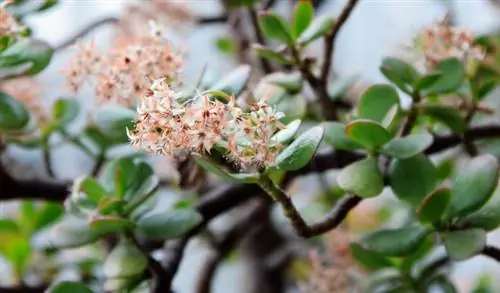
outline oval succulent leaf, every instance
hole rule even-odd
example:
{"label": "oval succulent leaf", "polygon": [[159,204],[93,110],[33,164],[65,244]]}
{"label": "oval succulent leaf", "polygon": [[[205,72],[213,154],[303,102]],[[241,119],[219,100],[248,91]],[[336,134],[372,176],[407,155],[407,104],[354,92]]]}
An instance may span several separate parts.
{"label": "oval succulent leaf", "polygon": [[285,44],[290,45],[294,42],[290,28],[287,22],[280,16],[274,13],[270,12],[264,12],[259,15],[259,26],[262,31],[267,38],[278,40]]}
{"label": "oval succulent leaf", "polygon": [[140,274],[144,272],[147,267],[148,261],[144,254],[133,243],[127,242],[122,242],[114,248],[107,257],[104,263],[103,267],[103,271],[104,275],[108,278],[123,278],[132,277]]}
{"label": "oval succulent leaf", "polygon": [[422,90],[422,95],[426,96],[433,95],[438,95],[451,93],[459,89],[466,78],[466,74],[463,62],[456,58],[449,58],[439,62],[436,66],[436,71],[440,73],[438,80],[433,83],[428,87]]}
{"label": "oval succulent leaf", "polygon": [[135,228],[134,223],[127,219],[122,218],[115,216],[108,216],[100,215],[95,217],[91,219],[89,223],[92,230],[96,231],[99,235],[103,235],[116,233],[126,231]]}
{"label": "oval succulent leaf", "polygon": [[244,183],[253,183],[257,182],[258,178],[258,174],[254,173],[230,173],[225,170],[216,162],[212,159],[208,157],[196,154],[192,154],[192,156],[196,162],[198,164],[207,171],[227,180],[232,181]]}
{"label": "oval succulent leaf", "polygon": [[432,144],[433,140],[433,136],[427,133],[420,133],[418,134],[414,134],[404,137],[396,138],[392,140],[383,146],[381,150],[382,153],[389,156],[400,159],[404,159],[412,157],[424,151]]}
{"label": "oval succulent leaf", "polygon": [[425,105],[420,108],[422,114],[430,117],[444,124],[453,131],[457,133],[462,133],[466,126],[465,121],[460,112],[457,108],[449,106],[437,105]]}
{"label": "oval succulent leaf", "polygon": [[446,218],[449,219],[456,216],[463,216],[475,211],[482,207],[489,199],[492,195],[498,183],[499,169],[498,160],[493,156],[488,154],[479,156],[471,160],[467,166],[460,171],[454,183],[452,190],[452,195],[449,207],[446,213]]}
{"label": "oval succulent leaf", "polygon": [[386,256],[401,257],[407,256],[419,248],[420,244],[424,241],[425,237],[431,232],[430,228],[419,225],[414,225],[406,227],[393,229],[380,230],[369,233],[362,237],[360,244],[366,249],[371,250]]}
{"label": "oval succulent leaf", "polygon": [[475,228],[481,228],[489,232],[494,230],[500,226],[500,185],[498,185],[493,195],[487,203],[483,207],[478,210],[459,219],[458,226],[464,226],[466,225]]}
{"label": "oval succulent leaf", "polygon": [[307,165],[314,155],[323,137],[324,131],[323,126],[315,126],[304,132],[297,138],[278,155],[275,162],[275,166],[280,169],[288,171],[295,171]]}
{"label": "oval succulent leaf", "polygon": [[297,43],[302,46],[305,46],[314,41],[326,35],[332,29],[335,24],[335,20],[329,16],[322,16],[315,18],[305,31],[303,32],[297,40]]}
{"label": "oval succulent leaf", "polygon": [[283,64],[287,65],[288,64],[292,64],[293,62],[285,57],[282,53],[278,52],[275,51],[269,48],[263,46],[259,44],[252,44],[252,48],[255,52],[258,55],[264,58]]}
{"label": "oval succulent leaf", "polygon": [[71,281],[63,281],[55,284],[49,288],[47,289],[46,293],[93,293],[93,291],[88,288],[85,284],[79,282]]}
{"label": "oval succulent leaf", "polygon": [[468,230],[454,231],[448,232],[444,232],[440,233],[440,236],[446,249],[446,251],[450,259],[458,261],[467,259],[472,257],[480,253],[484,248],[486,244],[486,232],[481,229],[470,229]]}
{"label": "oval succulent leaf", "polygon": [[302,75],[298,72],[289,73],[279,72],[274,73],[270,74],[263,78],[262,81],[268,83],[278,86],[286,90],[288,93],[293,94],[299,93],[302,89],[303,83]]}
{"label": "oval succulent leaf", "polygon": [[377,122],[365,119],[359,119],[353,121],[346,125],[345,132],[347,136],[358,143],[362,145],[366,148],[372,150],[377,149],[382,146],[386,143],[391,140],[391,136],[388,131]]}
{"label": "oval succulent leaf", "polygon": [[405,159],[396,159],[390,166],[389,171],[390,185],[395,195],[400,199],[416,206],[436,187],[437,181],[437,170],[429,158],[422,154],[419,154],[413,157]]}
{"label": "oval succulent leaf", "polygon": [[30,115],[22,103],[19,102],[14,98],[4,93],[0,92],[0,132],[7,131],[17,131],[22,129],[26,127],[30,119]]}
{"label": "oval succulent leaf", "polygon": [[383,176],[378,166],[377,160],[374,158],[368,158],[356,162],[344,168],[339,174],[337,178],[337,181],[340,187],[344,190],[365,198],[377,196],[381,193],[384,187]]}
{"label": "oval succulent leaf", "polygon": [[102,235],[97,231],[90,229],[89,225],[86,219],[76,217],[69,215],[65,215],[61,220],[51,227],[48,237],[48,242],[50,243],[50,247],[55,248],[70,248],[77,247],[94,242]]}
{"label": "oval succulent leaf", "polygon": [[306,0],[302,0],[297,3],[294,14],[292,22],[292,31],[294,38],[296,38],[301,35],[302,32],[308,27],[311,22],[313,18],[314,12],[314,8],[310,1]]}
{"label": "oval succulent leaf", "polygon": [[440,221],[443,214],[447,207],[451,197],[451,190],[448,188],[439,188],[434,191],[426,196],[422,201],[417,208],[417,216],[421,222],[436,223]]}
{"label": "oval succulent leaf", "polygon": [[209,89],[215,91],[219,91],[224,92],[230,95],[238,96],[244,90],[248,83],[250,79],[251,73],[251,68],[248,64],[244,64],[231,71],[218,82]]}
{"label": "oval succulent leaf", "polygon": [[343,150],[347,150],[351,151],[353,150],[362,149],[364,146],[348,137],[345,133],[345,125],[342,123],[329,121],[322,124],[325,130],[325,142],[329,144],[336,149]]}
{"label": "oval succulent leaf", "polygon": [[287,143],[291,140],[298,130],[301,124],[301,120],[297,119],[287,124],[285,129],[283,129],[278,132],[274,135],[272,139],[277,141],[278,143],[283,144]]}
{"label": "oval succulent leaf", "polygon": [[199,224],[203,221],[203,216],[193,209],[174,209],[167,212],[157,213],[159,212],[153,212],[147,213],[139,218],[137,222],[137,229],[151,239],[165,240],[180,237]]}
{"label": "oval succulent leaf", "polygon": [[372,86],[365,91],[361,97],[358,106],[357,110],[359,118],[369,119],[377,122],[381,122],[386,116],[390,109],[395,105],[399,105],[399,97],[397,92],[392,86],[388,85],[381,84]]}
{"label": "oval succulent leaf", "polygon": [[373,251],[365,249],[357,243],[350,243],[350,247],[352,255],[354,258],[360,265],[369,270],[378,270],[383,268],[392,267],[394,266],[394,263],[387,258]]}
{"label": "oval succulent leaf", "polygon": [[54,120],[58,123],[62,125],[66,125],[73,121],[77,118],[80,108],[78,101],[74,99],[59,99],[53,104],[52,111],[52,115]]}

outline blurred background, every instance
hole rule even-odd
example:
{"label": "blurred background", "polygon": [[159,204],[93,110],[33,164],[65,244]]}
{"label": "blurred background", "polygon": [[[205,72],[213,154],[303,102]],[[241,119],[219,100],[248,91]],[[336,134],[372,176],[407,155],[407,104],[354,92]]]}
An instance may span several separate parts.
{"label": "blurred background", "polygon": [[[465,27],[478,34],[495,32],[500,26],[500,3],[486,0],[362,0],[340,33],[334,58],[335,72],[342,77],[358,76],[362,83],[369,84],[386,81],[379,71],[379,66],[382,58],[389,55],[399,54],[403,47],[421,27],[439,19],[449,11],[457,25]],[[38,13],[28,18],[27,22],[35,29],[34,34],[52,45],[57,46],[89,24],[108,17],[120,15],[124,8],[135,1],[129,0],[61,0],[60,4],[45,13]],[[229,27],[224,24],[211,24],[189,28],[171,29],[168,33],[169,38],[178,46],[184,48],[187,54],[186,63],[183,74],[186,80],[195,81],[204,65],[211,69],[210,74],[219,75],[234,67],[237,59],[228,57],[217,45],[217,40],[229,36]],[[208,250],[203,243],[194,239],[189,245],[188,251],[174,282],[175,292],[185,293],[194,292],[194,281],[199,267]],[[61,72],[72,53],[71,46],[68,49],[58,52],[47,70],[37,77],[44,84],[44,97],[47,104],[64,94],[71,94],[64,86],[64,77]],[[461,292],[467,292],[476,279],[485,274],[500,275],[500,265],[483,257],[477,257],[473,259],[455,266],[454,279],[460,287]],[[246,280],[245,267],[236,260],[226,263],[217,273],[214,292],[221,293],[241,292],[241,286]],[[91,162],[77,155],[69,147],[59,150],[54,166],[59,177],[63,179],[73,178],[91,168]],[[23,176],[42,176],[40,153],[19,149],[12,149],[9,154],[17,160],[19,165],[34,174],[23,172]],[[207,0],[177,0],[187,5],[196,16],[211,16],[220,14],[222,10],[217,1]],[[314,177],[302,179],[296,190],[298,199],[305,206],[315,198],[310,196],[318,189],[319,181]],[[113,46],[108,41],[112,32],[112,25],[103,25],[88,35],[84,39],[93,39],[99,47]],[[338,14],[345,4],[345,0],[325,0],[318,13],[323,14]],[[390,198],[382,196],[374,200],[366,200],[357,210],[362,211]],[[285,14],[290,10],[289,0],[279,0],[276,9]],[[0,262],[0,284],[10,281],[3,276],[1,269],[8,269],[5,263]],[[500,233],[491,233],[489,241],[500,245]],[[1,208],[0,213],[8,213],[14,203],[7,203]],[[68,258],[78,257],[77,251],[68,252]],[[362,222],[364,215],[361,211],[356,214]],[[71,272],[67,272],[62,278],[72,278]],[[498,280],[496,288],[500,288]]]}

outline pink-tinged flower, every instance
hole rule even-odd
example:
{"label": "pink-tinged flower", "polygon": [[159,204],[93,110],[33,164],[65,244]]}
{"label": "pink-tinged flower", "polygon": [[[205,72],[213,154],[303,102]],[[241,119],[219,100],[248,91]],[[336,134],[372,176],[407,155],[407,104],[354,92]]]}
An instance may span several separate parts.
{"label": "pink-tinged flower", "polygon": [[150,84],[149,77],[163,77],[174,82],[182,66],[182,54],[174,50],[171,44],[160,36],[154,34],[153,36],[131,37],[120,37],[115,40],[114,47],[107,51],[101,51],[96,48],[93,43],[87,44],[80,44],[76,46],[77,52],[74,58],[65,72],[70,88],[76,93],[85,82],[89,83],[95,90],[95,94],[99,103],[113,102],[128,106],[136,105],[138,98],[147,93]]}
{"label": "pink-tinged flower", "polygon": [[473,62],[480,61],[485,58],[485,51],[479,46],[475,45],[475,37],[473,33],[464,29],[451,26],[446,18],[445,19],[424,27],[414,40],[415,50],[417,61],[417,65],[428,71],[432,70],[440,60],[452,57],[460,59],[467,66]]}
{"label": "pink-tinged flower", "polygon": [[13,38],[16,38],[20,32],[24,29],[16,20],[13,15],[12,15],[6,10],[6,6],[12,3],[14,1],[10,0],[11,1],[8,0],[1,3],[0,4],[0,36],[9,36]]}
{"label": "pink-tinged flower", "polygon": [[175,157],[184,156],[190,153],[209,154],[216,144],[226,147],[228,151],[227,158],[242,169],[259,169],[273,163],[281,147],[272,137],[283,126],[279,121],[283,114],[261,101],[256,111],[245,112],[236,106],[233,97],[227,105],[206,95],[183,103],[179,102],[179,95],[169,85],[167,79],[163,78],[155,81],[148,92],[141,99],[138,107],[135,128],[128,132],[132,145],[154,153]]}
{"label": "pink-tinged flower", "polygon": [[7,81],[3,81],[0,85],[0,89],[9,95],[13,97],[24,105],[29,112],[36,118],[38,122],[43,122],[48,120],[48,114],[42,103],[42,96],[43,88],[41,82],[36,79],[28,77],[22,77],[20,78],[12,79]]}

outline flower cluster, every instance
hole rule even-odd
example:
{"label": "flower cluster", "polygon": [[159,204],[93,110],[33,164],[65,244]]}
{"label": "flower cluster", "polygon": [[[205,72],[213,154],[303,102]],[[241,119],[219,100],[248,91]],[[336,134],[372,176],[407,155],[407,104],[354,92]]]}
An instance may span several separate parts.
{"label": "flower cluster", "polygon": [[272,138],[275,132],[284,126],[278,121],[283,115],[262,100],[250,107],[250,111],[246,112],[237,106],[233,97],[228,103],[210,99],[207,95],[184,102],[179,101],[179,95],[168,84],[167,79],[161,79],[154,82],[149,92],[143,97],[137,110],[138,113],[135,128],[128,133],[133,146],[139,147],[152,153],[175,157],[183,156],[192,153],[206,154],[211,152],[212,148],[217,144],[228,150],[227,158],[244,170],[263,167],[273,162],[281,146]]}
{"label": "flower cluster", "polygon": [[415,40],[415,46],[417,50],[419,62],[424,69],[428,71],[432,70],[438,62],[446,58],[455,57],[463,61],[467,66],[470,62],[483,60],[485,56],[484,50],[480,47],[474,44],[475,38],[473,34],[469,31],[451,26],[445,17],[445,19],[425,27],[417,36]]}
{"label": "flower cluster", "polygon": [[112,102],[130,106],[135,105],[137,100],[151,84],[147,77],[164,77],[170,80],[175,80],[182,66],[182,55],[174,50],[171,44],[165,41],[156,31],[152,36],[125,38],[118,38],[114,43],[114,48],[105,52],[101,51],[95,47],[93,43],[77,45],[77,53],[65,72],[70,87],[76,93],[86,81],[95,87],[95,92],[99,103]]}
{"label": "flower cluster", "polygon": [[0,5],[0,36],[9,36],[15,38],[23,29],[18,23],[14,17],[6,10],[6,6],[12,2],[10,1],[3,1]]}

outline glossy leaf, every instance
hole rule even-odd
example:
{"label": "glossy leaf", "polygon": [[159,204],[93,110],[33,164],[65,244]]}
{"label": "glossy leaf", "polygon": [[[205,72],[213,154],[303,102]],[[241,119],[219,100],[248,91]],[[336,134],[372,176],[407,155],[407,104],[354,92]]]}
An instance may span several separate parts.
{"label": "glossy leaf", "polygon": [[498,185],[493,195],[485,205],[478,210],[472,213],[466,215],[462,218],[459,219],[458,225],[461,226],[465,226],[465,225],[476,228],[481,228],[489,232],[494,230],[500,226],[500,185]]}
{"label": "glossy leaf", "polygon": [[9,47],[0,53],[0,67],[14,67],[29,63],[29,67],[22,74],[33,75],[39,73],[50,63],[53,52],[52,48],[45,42],[31,38],[25,38],[16,41],[13,45]]}
{"label": "glossy leaf", "polygon": [[355,162],[341,170],[337,178],[337,182],[342,189],[349,192],[352,192],[358,196],[367,198],[376,196],[380,194],[384,188],[383,175],[378,166],[378,161],[374,158],[369,158]]}
{"label": "glossy leaf", "polygon": [[384,119],[391,108],[395,105],[399,105],[399,98],[398,94],[394,88],[389,85],[380,84],[372,86],[365,91],[361,97],[357,108],[358,118],[369,119],[380,123]]}
{"label": "glossy leaf", "polygon": [[134,244],[127,241],[123,241],[114,247],[105,260],[103,267],[103,273],[108,278],[126,278],[136,276],[144,272],[148,265],[148,261],[144,254]]}
{"label": "glossy leaf", "polygon": [[359,119],[351,122],[346,125],[345,132],[348,137],[367,148],[368,149],[377,149],[382,146],[386,143],[391,140],[391,137],[387,130],[378,123],[370,120],[363,119]]}
{"label": "glossy leaf", "polygon": [[251,73],[251,66],[244,64],[246,65],[241,65],[227,74],[218,82],[209,89],[215,91],[221,91],[226,93],[230,95],[239,96],[245,88],[250,79]]}
{"label": "glossy leaf", "polygon": [[404,159],[412,157],[424,151],[432,144],[433,140],[433,136],[427,133],[419,133],[417,134],[412,134],[408,136],[396,138],[392,140],[383,146],[381,150],[382,153],[388,156],[400,159]]}
{"label": "glossy leaf", "polygon": [[49,241],[51,247],[58,248],[68,248],[77,247],[94,242],[101,236],[98,231],[90,229],[87,219],[79,218],[69,215],[65,215],[61,221],[56,224],[51,228],[48,241]]}
{"label": "glossy leaf", "polygon": [[465,128],[465,121],[460,112],[456,107],[440,105],[425,105],[420,108],[423,115],[429,116],[446,125],[453,131],[457,133],[461,133]]}
{"label": "glossy leaf", "polygon": [[106,216],[96,216],[91,219],[89,223],[92,230],[96,231],[99,235],[103,235],[121,232],[132,229],[135,227],[134,223],[127,219],[122,218],[115,216],[109,216],[111,215]]}
{"label": "glossy leaf", "polygon": [[82,283],[74,281],[61,281],[63,282],[59,282],[47,289],[46,293],[92,293],[94,292],[87,287],[87,286]]}
{"label": "glossy leaf", "polygon": [[301,33],[305,31],[311,22],[313,18],[314,12],[314,8],[310,0],[300,0],[295,7],[295,11],[293,16],[292,25],[292,32],[294,39],[301,35]]}
{"label": "glossy leaf", "polygon": [[395,229],[388,229],[375,231],[367,234],[361,238],[360,243],[365,249],[371,250],[386,256],[402,257],[410,254],[414,251],[418,249],[420,245],[431,231],[428,227],[417,225],[414,225]]}
{"label": "glossy leaf", "polygon": [[343,150],[353,150],[362,149],[364,146],[348,137],[345,133],[345,124],[338,122],[333,122],[330,121],[322,123],[325,130],[325,142],[329,144],[336,149]]}
{"label": "glossy leaf", "polygon": [[457,216],[463,216],[475,211],[484,205],[492,195],[498,183],[499,171],[499,167],[498,160],[493,156],[488,154],[484,155],[478,156],[471,160],[465,168],[461,169],[453,185],[451,201],[446,212],[447,219]]}
{"label": "glossy leaf", "polygon": [[422,154],[420,154],[413,157],[405,159],[396,159],[390,166],[389,171],[390,185],[395,195],[400,199],[413,205],[417,205],[424,199],[426,195],[433,191],[437,183],[437,170],[429,158]]}
{"label": "glossy leaf", "polygon": [[17,131],[22,129],[26,127],[30,119],[30,115],[22,103],[19,102],[14,98],[0,91],[0,132],[5,131]]}
{"label": "glossy leaf", "polygon": [[435,70],[440,73],[439,79],[430,86],[422,90],[422,95],[427,96],[434,95],[438,95],[451,93],[459,89],[464,81],[466,76],[465,69],[463,63],[459,59],[455,58],[449,58],[441,61],[436,65]]}
{"label": "glossy leaf", "polygon": [[145,234],[148,238],[162,240],[177,238],[183,235],[195,227],[203,221],[203,216],[196,211],[191,209],[174,209],[167,212],[157,213],[159,212],[151,212],[144,215],[137,220],[137,228],[141,233]]}
{"label": "glossy leaf", "polygon": [[54,120],[61,125],[65,125],[73,121],[77,118],[80,109],[78,101],[75,99],[59,99],[53,104],[52,111],[52,115]]}
{"label": "glossy leaf", "polygon": [[329,16],[320,16],[315,18],[307,28],[299,37],[296,42],[301,46],[305,46],[314,41],[324,36],[329,32],[330,32],[335,24],[335,20]]}
{"label": "glossy leaf", "polygon": [[468,230],[464,230],[448,232],[444,232],[440,233],[440,236],[446,249],[446,251],[450,259],[459,261],[467,259],[472,257],[480,253],[484,248],[486,244],[486,232],[481,229],[470,229]]}
{"label": "glossy leaf", "polygon": [[134,127],[135,111],[132,110],[119,105],[105,105],[96,110],[96,121],[99,128],[108,138],[114,141],[124,143],[128,142],[127,129],[131,129]]}
{"label": "glossy leaf", "polygon": [[431,86],[438,81],[441,77],[442,73],[440,72],[432,72],[418,79],[415,83],[415,89],[419,91],[422,91]]}
{"label": "glossy leaf", "polygon": [[259,44],[252,44],[252,48],[256,53],[258,55],[262,57],[281,64],[292,64],[293,62],[289,59],[285,57],[282,53],[278,52],[266,47]]}
{"label": "glossy leaf", "polygon": [[351,243],[350,248],[352,255],[356,261],[358,263],[365,268],[369,270],[377,270],[388,267],[393,267],[394,263],[387,258],[375,252],[366,249],[357,243]]}
{"label": "glossy leaf", "polygon": [[274,13],[270,12],[264,12],[259,15],[259,26],[265,36],[271,39],[279,40],[283,43],[290,45],[294,42],[290,28],[287,22],[280,16]]}
{"label": "glossy leaf", "polygon": [[284,89],[291,94],[299,93],[302,89],[303,83],[302,75],[298,72],[290,73],[279,72],[275,72],[264,77],[263,81],[280,87]]}
{"label": "glossy leaf", "polygon": [[83,176],[75,180],[75,182],[73,185],[73,192],[82,192],[86,194],[89,198],[95,202],[100,202],[101,198],[109,194],[108,192],[98,181],[91,177],[87,176]]}
{"label": "glossy leaf", "polygon": [[274,140],[281,144],[285,144],[289,142],[295,135],[299,128],[301,124],[301,120],[297,119],[287,124],[285,128],[276,133],[273,137],[273,141]]}
{"label": "glossy leaf", "polygon": [[323,126],[315,126],[304,132],[297,138],[278,155],[275,162],[275,166],[279,169],[290,171],[298,170],[308,164],[316,152],[323,137],[324,131]]}
{"label": "glossy leaf", "polygon": [[449,203],[451,196],[451,190],[448,188],[438,188],[424,198],[417,208],[417,216],[421,222],[435,223],[439,222]]}
{"label": "glossy leaf", "polygon": [[192,154],[192,156],[197,163],[205,170],[223,178],[227,180],[244,183],[253,183],[257,182],[258,178],[258,174],[250,173],[232,173],[228,172],[221,166],[211,158],[196,154]]}
{"label": "glossy leaf", "polygon": [[409,64],[402,60],[394,58],[388,57],[383,59],[382,64],[380,70],[385,77],[396,85],[404,91],[409,93],[411,89],[410,87],[415,81],[418,77],[417,71]]}

